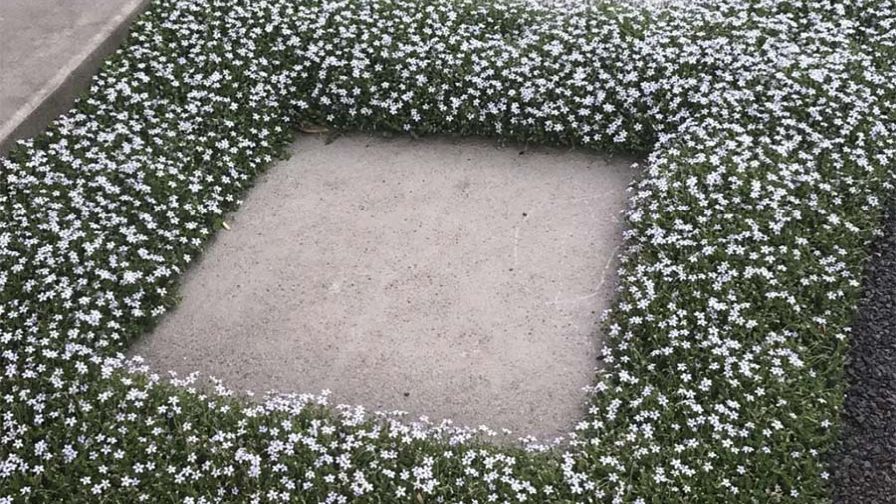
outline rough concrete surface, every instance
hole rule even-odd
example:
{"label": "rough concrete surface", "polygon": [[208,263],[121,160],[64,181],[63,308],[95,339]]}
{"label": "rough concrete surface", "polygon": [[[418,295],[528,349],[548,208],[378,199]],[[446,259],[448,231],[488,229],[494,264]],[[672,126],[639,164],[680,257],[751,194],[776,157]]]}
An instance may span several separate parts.
{"label": "rough concrete surface", "polygon": [[148,0],[0,0],[0,155],[6,152],[14,140],[33,136],[42,130],[52,119],[69,109],[80,92],[84,91],[105,57],[115,50],[125,37],[131,20],[148,4]]}
{"label": "rough concrete surface", "polygon": [[385,139],[353,134],[328,145],[319,137],[301,136],[293,146],[291,159],[272,166],[248,195],[243,205],[187,274],[181,290],[182,303],[162,319],[158,327],[131,348],[157,370],[198,371],[220,378],[236,390],[303,392],[331,390],[333,403],[360,404],[375,410],[398,410],[473,426],[482,424],[546,438],[567,432],[582,415],[586,396],[582,388],[592,383],[600,341],[598,318],[612,296],[625,190],[633,175],[632,160],[548,148],[497,147],[493,141],[465,139]]}

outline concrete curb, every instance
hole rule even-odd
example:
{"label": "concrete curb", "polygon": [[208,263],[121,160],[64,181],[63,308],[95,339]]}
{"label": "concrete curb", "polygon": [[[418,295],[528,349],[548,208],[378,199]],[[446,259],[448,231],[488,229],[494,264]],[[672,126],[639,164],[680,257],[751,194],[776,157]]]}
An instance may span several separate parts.
{"label": "concrete curb", "polygon": [[5,122],[0,125],[0,156],[5,156],[17,140],[32,137],[39,133],[58,116],[69,110],[80,93],[87,89],[93,77],[105,59],[117,49],[127,36],[132,21],[145,10],[151,0],[129,0],[122,7],[119,12],[104,25],[103,29],[92,38],[85,48],[68,61],[54,76]]}

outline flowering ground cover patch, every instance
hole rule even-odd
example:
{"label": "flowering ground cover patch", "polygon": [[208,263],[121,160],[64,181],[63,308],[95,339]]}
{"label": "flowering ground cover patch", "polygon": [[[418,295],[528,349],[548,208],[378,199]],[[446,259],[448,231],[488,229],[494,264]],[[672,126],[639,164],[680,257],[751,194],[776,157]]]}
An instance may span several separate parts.
{"label": "flowering ground cover patch", "polygon": [[[0,502],[21,502],[816,502],[829,496],[824,456],[835,439],[843,393],[843,359],[867,250],[891,191],[894,148],[894,7],[886,0],[676,2],[648,9],[625,3],[565,3],[547,7],[517,1],[425,0],[291,1],[160,0],[137,22],[127,44],[103,67],[88,95],[40,136],[15,148],[3,162],[0,183],[0,343],[2,407],[0,450]],[[183,380],[166,381],[122,357],[124,348],[175,301],[176,279],[256,174],[282,151],[291,125],[301,121],[323,122],[340,129],[392,129],[416,135],[439,132],[650,153],[643,177],[633,187],[616,305],[607,317],[606,367],[596,378],[590,409],[566,447],[541,453],[481,444],[468,432],[372,417],[357,409],[329,410],[312,396],[272,397],[260,406],[235,398],[221,385],[212,393]]]}

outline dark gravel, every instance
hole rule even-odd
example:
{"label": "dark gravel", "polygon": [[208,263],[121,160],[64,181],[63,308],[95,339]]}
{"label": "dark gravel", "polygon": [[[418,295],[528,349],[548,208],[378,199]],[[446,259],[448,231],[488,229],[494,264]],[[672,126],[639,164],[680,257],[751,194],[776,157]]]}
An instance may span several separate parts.
{"label": "dark gravel", "polygon": [[845,371],[848,387],[842,419],[841,444],[833,455],[834,503],[839,504],[877,504],[896,503],[896,207],[887,214],[883,236],[874,244],[873,254],[866,270],[862,296],[852,334],[853,341]]}

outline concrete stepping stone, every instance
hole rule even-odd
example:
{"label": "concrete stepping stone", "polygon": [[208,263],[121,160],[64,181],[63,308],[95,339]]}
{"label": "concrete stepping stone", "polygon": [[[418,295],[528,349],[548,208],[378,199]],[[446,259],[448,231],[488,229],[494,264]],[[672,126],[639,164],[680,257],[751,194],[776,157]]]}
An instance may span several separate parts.
{"label": "concrete stepping stone", "polygon": [[631,159],[550,148],[497,147],[492,139],[386,139],[354,134],[326,144],[320,136],[303,135],[291,146],[292,157],[269,168],[201,258],[189,270],[181,290],[182,303],[131,348],[157,370],[196,371],[219,378],[236,390],[318,393],[329,388],[333,403],[359,404],[374,410],[402,410],[437,421],[448,417],[461,424],[512,429],[515,435],[550,437],[568,432],[582,415],[586,395],[582,388],[592,384],[601,337],[598,319],[612,298],[625,190],[634,173]]}

